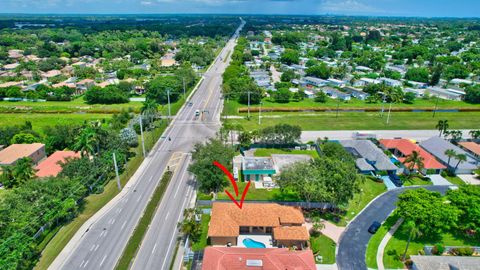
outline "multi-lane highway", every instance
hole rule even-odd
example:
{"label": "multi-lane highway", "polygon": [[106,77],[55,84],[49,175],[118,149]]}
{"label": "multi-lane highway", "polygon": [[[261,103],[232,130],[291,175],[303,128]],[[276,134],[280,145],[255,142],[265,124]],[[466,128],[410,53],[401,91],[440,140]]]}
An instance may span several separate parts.
{"label": "multi-lane highway", "polygon": [[[220,114],[223,102],[221,92],[222,75],[229,62],[229,57],[234,48],[239,32],[244,24],[243,19],[241,24],[209,69],[203,76],[203,80],[195,92],[175,117],[165,132],[163,138],[159,140],[122,192],[84,224],[51,265],[49,269],[113,269],[120,257],[150,198],[159,182],[165,169],[169,166],[174,170],[174,174],[141,246],[132,266],[135,269],[164,269],[168,268],[172,259],[177,235],[177,222],[181,219],[184,209],[194,194],[194,182],[192,177],[187,171],[191,151],[195,143],[202,142],[215,135],[220,126]],[[196,110],[201,112],[199,116],[195,116]]]}

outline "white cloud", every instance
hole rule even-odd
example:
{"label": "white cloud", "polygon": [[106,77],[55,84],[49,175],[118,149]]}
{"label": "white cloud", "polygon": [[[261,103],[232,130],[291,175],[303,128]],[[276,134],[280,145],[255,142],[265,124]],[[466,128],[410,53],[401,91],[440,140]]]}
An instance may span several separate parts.
{"label": "white cloud", "polygon": [[342,13],[349,13],[353,14],[358,13],[372,13],[382,12],[382,10],[357,0],[323,0],[320,5],[320,9],[325,12]]}

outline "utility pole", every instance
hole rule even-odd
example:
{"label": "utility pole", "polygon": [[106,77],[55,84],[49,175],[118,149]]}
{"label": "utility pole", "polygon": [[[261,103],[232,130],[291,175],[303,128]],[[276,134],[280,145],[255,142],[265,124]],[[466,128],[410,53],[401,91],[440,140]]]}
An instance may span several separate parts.
{"label": "utility pole", "polygon": [[390,102],[389,111],[388,112],[386,124],[388,125],[389,123],[390,115],[392,106],[392,102]]}
{"label": "utility pole", "polygon": [[337,96],[337,105],[336,114],[336,118],[338,118],[339,110],[340,100]]}
{"label": "utility pole", "polygon": [[260,106],[262,106],[262,102],[260,100],[259,106],[260,104],[259,116],[258,120],[258,124],[261,125],[261,111],[262,107]]}
{"label": "utility pole", "polygon": [[115,172],[116,173],[117,185],[118,189],[121,190],[121,184],[119,175],[118,166],[117,164],[115,152],[113,152],[113,157]]}
{"label": "utility pole", "polygon": [[439,98],[438,94],[436,97],[436,101],[435,106],[433,113],[432,118],[435,118],[436,111],[438,107]]}
{"label": "utility pole", "polygon": [[167,93],[168,105],[168,122],[170,122],[171,114],[170,98],[170,89],[167,89]]}
{"label": "utility pole", "polygon": [[248,119],[250,119],[250,93],[252,92],[248,91],[247,93],[248,97]]}
{"label": "utility pole", "polygon": [[146,157],[146,153],[145,148],[144,140],[143,127],[142,114],[140,114],[139,120],[141,136],[142,144],[142,149],[144,158]]}
{"label": "utility pole", "polygon": [[381,112],[381,117],[383,117],[384,109],[384,104],[386,100],[386,96],[384,92],[383,94],[383,98]]}

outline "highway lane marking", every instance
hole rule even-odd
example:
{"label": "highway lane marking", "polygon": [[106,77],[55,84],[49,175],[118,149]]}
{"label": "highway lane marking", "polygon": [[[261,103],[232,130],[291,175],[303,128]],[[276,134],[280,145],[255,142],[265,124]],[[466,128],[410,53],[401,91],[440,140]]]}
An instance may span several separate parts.
{"label": "highway lane marking", "polygon": [[116,211],[117,214],[121,212],[122,210],[122,208],[118,208]]}
{"label": "highway lane marking", "polygon": [[154,253],[157,246],[157,244],[156,242],[153,248],[151,253],[153,254]]}
{"label": "highway lane marking", "polygon": [[99,266],[102,266],[107,256],[108,255],[105,255],[102,260]]}
{"label": "highway lane marking", "polygon": [[106,231],[102,231],[100,235],[100,237],[103,237]]}
{"label": "highway lane marking", "polygon": [[83,268],[85,268],[89,262],[89,260],[87,260],[85,264],[84,263]]}
{"label": "highway lane marking", "polygon": [[[182,186],[182,183],[180,183],[177,188],[173,198],[177,198],[176,197],[180,187]],[[188,170],[184,170],[180,179],[183,179],[184,176],[187,171]],[[185,158],[185,162],[189,161],[188,160],[188,156],[186,160]]]}
{"label": "highway lane marking", "polygon": [[128,221],[124,221],[124,222],[121,227],[121,229],[122,231],[125,226],[127,222]]}
{"label": "highway lane marking", "polygon": [[115,223],[115,219],[110,219],[110,222],[109,223],[113,225]]}
{"label": "highway lane marking", "polygon": [[94,250],[95,251],[97,251],[98,247],[99,249],[99,244],[97,245],[96,246]]}
{"label": "highway lane marking", "polygon": [[153,174],[149,179],[148,182],[150,183],[153,178]]}
{"label": "highway lane marking", "polygon": [[165,220],[167,220],[170,212],[167,212],[166,217],[165,215]]}
{"label": "highway lane marking", "polygon": [[82,260],[82,261],[79,267],[82,267],[85,261],[86,260]]}
{"label": "highway lane marking", "polygon": [[94,244],[93,244],[90,249],[90,251],[93,251],[96,245]]}
{"label": "highway lane marking", "polygon": [[142,197],[142,194],[140,194],[137,200],[138,203],[141,199]]}

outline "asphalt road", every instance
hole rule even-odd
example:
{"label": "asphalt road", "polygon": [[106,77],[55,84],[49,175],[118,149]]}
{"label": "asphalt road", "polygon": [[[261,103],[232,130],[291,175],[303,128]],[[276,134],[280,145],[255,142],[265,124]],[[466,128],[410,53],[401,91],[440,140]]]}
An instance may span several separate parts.
{"label": "asphalt road", "polygon": [[[338,247],[338,252],[336,256],[336,260],[339,270],[356,270],[367,269],[365,257],[368,243],[372,235],[367,231],[369,226],[375,221],[383,223],[390,214],[396,207],[396,203],[400,194],[405,190],[419,188],[417,187],[409,187],[391,190],[380,196],[369,205],[349,224],[341,237]],[[432,191],[446,192],[448,190],[448,186],[429,186],[424,188],[426,188]]]}
{"label": "asphalt road", "polygon": [[[167,190],[134,263],[134,269],[163,269],[168,268],[172,255],[172,246],[177,233],[176,226],[188,200],[192,197],[194,192],[193,181],[190,175],[186,172],[190,158],[188,154],[192,149],[195,143],[204,141],[208,138],[214,136],[220,125],[220,114],[223,104],[220,91],[221,83],[221,76],[228,63],[224,59],[235,46],[235,42],[242,24],[226,45],[212,66],[204,75],[204,79],[189,101],[193,104],[184,106],[177,114],[164,134],[164,138],[159,141],[136,173],[138,178],[133,186],[129,187],[127,192],[115,200],[114,204],[106,209],[101,209],[102,214],[86,230],[78,232],[80,236],[72,242],[68,244],[48,269],[113,269],[119,259],[153,192],[160,181],[162,175],[168,165],[175,166],[176,170]],[[194,116],[198,109],[201,113],[199,117]]]}

